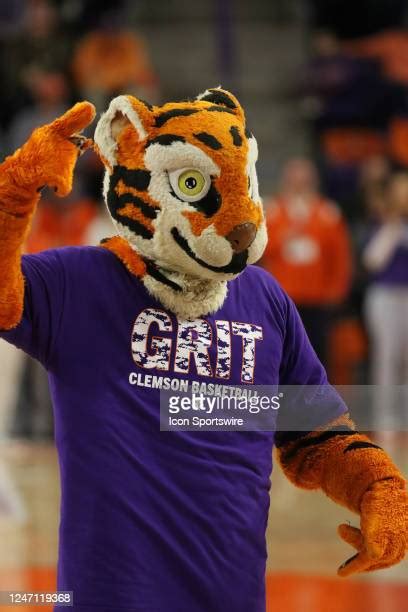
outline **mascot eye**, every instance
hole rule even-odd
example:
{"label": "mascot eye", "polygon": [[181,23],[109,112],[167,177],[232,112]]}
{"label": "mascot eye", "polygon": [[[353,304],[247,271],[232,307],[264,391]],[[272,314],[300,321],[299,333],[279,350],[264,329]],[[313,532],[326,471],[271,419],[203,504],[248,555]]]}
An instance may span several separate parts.
{"label": "mascot eye", "polygon": [[183,201],[192,202],[202,199],[207,193],[211,184],[210,177],[204,175],[201,171],[194,169],[187,169],[183,169],[174,171],[169,173],[169,178],[171,186],[176,196]]}

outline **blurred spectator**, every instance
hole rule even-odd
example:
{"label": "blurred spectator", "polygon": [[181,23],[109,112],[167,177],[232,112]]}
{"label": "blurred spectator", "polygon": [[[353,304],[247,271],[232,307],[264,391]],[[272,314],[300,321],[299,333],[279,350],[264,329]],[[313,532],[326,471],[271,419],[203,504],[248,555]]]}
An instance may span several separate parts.
{"label": "blurred spectator", "polygon": [[347,229],[340,213],[336,206],[319,194],[317,173],[313,163],[306,159],[294,159],[288,163],[284,170],[280,194],[269,204],[267,216],[269,242],[262,262],[265,268],[273,274],[296,303],[312,344],[323,363],[327,363],[327,343],[333,309],[346,298],[350,282],[351,270],[351,253]]}
{"label": "blurred spectator", "polygon": [[65,70],[71,51],[70,41],[60,26],[59,15],[54,5],[47,0],[26,0],[20,29],[15,36],[4,41],[2,46],[3,56],[7,59],[1,65],[1,75],[3,83],[3,88],[0,120],[6,126],[17,112],[32,102],[31,96],[33,83],[42,72],[52,72],[57,73]]}
{"label": "blurred spectator", "polygon": [[384,74],[380,60],[375,57],[360,57],[347,51],[334,34],[328,31],[316,32],[313,41],[313,56],[305,68],[303,81],[304,105],[315,131],[316,145],[321,157],[321,168],[326,192],[342,205],[343,200],[347,200],[356,190],[360,164],[371,157],[386,154],[388,147],[388,130],[391,122],[395,115],[404,105],[405,94],[401,86],[390,81]]}
{"label": "blurred spectator", "polygon": [[72,64],[72,69],[78,89],[83,97],[93,102],[99,110],[104,110],[112,97],[121,94],[126,93],[153,100],[157,97],[157,82],[143,41],[139,36],[123,27],[120,11],[108,11],[100,17],[99,27],[85,35],[77,45]]}
{"label": "blurred spectator", "polygon": [[28,237],[26,247],[28,252],[38,252],[45,249],[63,246],[75,246],[87,244],[87,235],[89,228],[98,216],[98,206],[94,201],[87,199],[76,199],[66,198],[61,200],[49,193],[47,199],[42,201],[33,220],[32,231]]}
{"label": "blurred spectator", "polygon": [[384,77],[384,85],[380,91],[384,96],[392,92],[393,112],[387,127],[388,145],[389,152],[394,161],[404,166],[408,166],[408,147],[407,143],[408,127],[408,98],[407,94],[408,82],[408,34],[405,30],[397,29],[392,29],[380,32],[368,37],[345,43],[343,48],[352,56],[362,58],[372,58],[380,63]]}
{"label": "blurred spectator", "polygon": [[369,280],[367,271],[362,262],[362,253],[373,231],[373,226],[382,221],[386,207],[386,189],[391,173],[391,166],[389,160],[383,156],[373,156],[361,165],[358,180],[358,188],[348,199],[343,202],[343,209],[350,224],[350,230],[354,251],[354,257],[355,263],[352,287],[350,292],[349,301],[350,312],[360,320],[362,326],[364,319],[363,309],[365,294]]}
{"label": "blurred spectator", "polygon": [[371,282],[366,295],[366,314],[371,343],[371,379],[373,384],[382,385],[408,384],[408,173],[397,173],[390,180],[387,190],[387,207],[382,217],[378,220],[371,237],[363,253],[363,261],[371,276]]}
{"label": "blurred spectator", "polygon": [[378,91],[378,85],[381,79],[379,64],[375,59],[367,59],[355,57],[349,53],[345,53],[339,41],[331,31],[319,31],[313,36],[312,57],[306,66],[303,79],[305,92],[314,97],[315,103],[311,108],[315,111],[316,126],[319,130],[323,128],[354,124],[363,125],[384,125],[388,116],[389,103],[382,90]]}
{"label": "blurred spectator", "polygon": [[353,228],[361,229],[360,224],[364,225],[368,216],[371,219],[376,218],[380,211],[384,206],[384,190],[390,174],[390,162],[388,158],[383,155],[373,155],[361,163],[357,169],[357,173],[356,188],[346,195],[344,197],[341,204],[342,211],[347,220]]}
{"label": "blurred spectator", "polygon": [[379,223],[383,216],[385,208],[385,193],[391,170],[389,159],[383,156],[373,156],[366,160],[359,168],[358,187],[342,204],[343,211],[349,224],[354,253],[354,268],[353,279],[347,302],[335,322],[330,339],[330,366],[329,370],[333,381],[337,384],[366,384],[368,377],[367,359],[368,351],[368,344],[364,322],[364,303],[368,280],[368,273],[361,261],[362,257],[362,252],[372,234],[373,224]]}
{"label": "blurred spectator", "polygon": [[359,39],[345,43],[344,48],[358,56],[362,57],[373,58],[380,61],[385,75],[392,81],[406,85],[408,85],[408,33],[404,30],[398,30],[394,29],[379,32],[369,37]]}
{"label": "blurred spectator", "polygon": [[367,218],[371,220],[377,220],[382,218],[386,208],[385,197],[385,189],[389,180],[391,168],[389,160],[383,156],[373,156],[365,161],[361,166],[360,173],[359,189],[357,193],[356,204],[356,208],[358,208],[357,218]]}

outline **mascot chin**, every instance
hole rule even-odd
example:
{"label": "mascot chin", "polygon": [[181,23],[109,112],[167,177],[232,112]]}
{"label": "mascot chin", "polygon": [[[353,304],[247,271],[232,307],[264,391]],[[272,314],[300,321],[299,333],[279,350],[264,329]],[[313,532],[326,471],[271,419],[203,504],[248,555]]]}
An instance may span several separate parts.
{"label": "mascot chin", "polygon": [[[209,89],[192,101],[170,103],[157,107],[128,95],[115,98],[97,124],[94,143],[80,134],[94,119],[93,105],[83,101],[52,123],[36,129],[27,142],[0,166],[0,336],[39,360],[48,371],[55,416],[55,435],[60,465],[62,496],[57,589],[73,591],[75,612],[103,611],[148,612],[265,612],[266,528],[273,446],[285,474],[297,486],[321,491],[360,517],[360,528],[340,524],[339,535],[358,551],[337,570],[340,576],[388,567],[404,559],[408,536],[408,505],[405,480],[384,451],[356,431],[342,400],[328,383],[325,372],[310,345],[294,305],[271,276],[253,265],[263,253],[267,238],[256,173],[257,145],[238,100],[225,89]],[[70,193],[77,156],[94,145],[105,166],[104,197],[118,234],[95,247],[71,247],[20,256],[43,186],[53,187],[61,197]],[[272,431],[160,431],[160,390],[193,390],[233,398],[247,396],[253,385],[325,386],[324,409],[316,409],[309,397],[291,408],[290,425],[282,406]]]}

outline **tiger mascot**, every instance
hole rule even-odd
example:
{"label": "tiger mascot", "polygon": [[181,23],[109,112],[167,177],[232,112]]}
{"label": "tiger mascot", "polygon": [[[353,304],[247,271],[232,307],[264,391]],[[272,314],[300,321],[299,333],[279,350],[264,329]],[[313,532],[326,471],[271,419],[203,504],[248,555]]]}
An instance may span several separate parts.
{"label": "tiger mascot", "polygon": [[[82,101],[53,123],[36,129],[25,145],[2,163],[0,177],[0,335],[38,360],[47,368],[53,401],[62,490],[58,578],[58,590],[74,591],[74,611],[175,612],[260,612],[265,610],[266,529],[273,445],[277,447],[279,461],[288,478],[299,487],[319,490],[360,516],[360,529],[342,523],[338,534],[358,551],[337,570],[341,576],[388,567],[403,559],[407,545],[408,504],[404,478],[383,450],[355,430],[342,400],[327,383],[326,374],[309,343],[295,307],[271,276],[253,264],[261,257],[267,238],[255,167],[257,142],[246,126],[244,112],[237,99],[225,89],[210,89],[193,101],[169,103],[157,108],[128,95],[115,98],[95,129],[95,146],[106,168],[104,195],[118,234],[96,247],[69,247],[21,257],[22,248],[43,186],[53,186],[61,197],[70,193],[77,156],[93,144],[80,133],[94,119],[93,105]],[[160,431],[160,389],[178,389],[184,383],[221,389],[259,385],[326,385],[330,401],[303,427],[296,427],[312,404],[298,400],[292,427],[283,428],[279,413],[276,431]]]}

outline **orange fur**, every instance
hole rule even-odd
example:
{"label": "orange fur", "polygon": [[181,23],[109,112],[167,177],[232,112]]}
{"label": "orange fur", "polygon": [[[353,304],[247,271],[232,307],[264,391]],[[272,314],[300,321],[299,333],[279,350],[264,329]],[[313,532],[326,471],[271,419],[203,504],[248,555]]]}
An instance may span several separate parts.
{"label": "orange fur", "polygon": [[137,221],[145,227],[153,232],[154,228],[151,220],[144,215],[141,210],[132,204],[129,203],[117,210],[118,215],[132,219]]}
{"label": "orange fur", "polygon": [[24,281],[20,265],[21,247],[28,232],[30,224],[31,215],[23,216],[14,216],[6,212],[0,211],[0,236],[7,237],[1,241],[0,254],[0,276],[1,280],[0,293],[0,329],[10,329],[16,326],[21,319],[23,311],[24,291]]}
{"label": "orange fur", "polygon": [[[95,111],[93,106],[85,101],[77,104],[64,115],[48,125],[43,126],[35,130],[28,141],[2,164],[1,169],[2,174],[8,174],[12,185],[12,189],[25,189],[31,193],[46,185],[56,188],[58,194],[62,197],[68,195],[72,188],[73,171],[78,155],[78,148],[68,139],[88,125],[94,118]],[[85,144],[89,145],[90,141]]]}
{"label": "orange fur", "polygon": [[[286,445],[279,449],[279,460],[286,475],[297,486],[308,489],[322,488],[329,497],[355,512],[359,512],[361,499],[366,490],[375,482],[382,479],[392,477],[405,482],[399,471],[393,464],[384,451],[374,448],[364,448],[344,453],[345,449],[353,442],[371,442],[367,436],[356,432],[349,436],[336,436],[322,443],[302,448],[302,442],[318,436],[323,430],[318,430],[297,441]],[[337,425],[344,425],[352,428],[354,423],[347,417],[341,417],[327,427],[327,431]],[[293,453],[296,448],[300,448],[297,452]]]}
{"label": "orange fur", "polygon": [[[131,203],[128,203],[117,211],[119,215],[136,220],[154,233],[154,227],[151,219],[145,216],[137,206],[135,206]],[[137,196],[142,196],[145,202],[149,203],[154,208],[158,208],[152,199],[144,192],[140,192],[133,187],[126,185],[121,179],[115,189],[116,192],[119,196],[125,194],[131,194]]]}
{"label": "orange fur", "polygon": [[[58,195],[63,196],[67,195],[72,187],[73,170],[78,156],[78,149],[69,139],[92,121],[95,111],[91,104],[84,102],[76,105],[64,115],[50,124],[36,129],[26,143],[11,156],[6,159],[0,167],[0,234],[1,238],[0,257],[0,329],[10,329],[18,324],[22,317],[24,296],[24,282],[20,263],[22,246],[29,230],[31,218],[39,198],[39,189],[47,184],[56,188]],[[89,146],[89,141],[85,141],[85,147]]]}
{"label": "orange fur", "polygon": [[136,196],[143,196],[144,201],[148,202],[153,208],[158,209],[159,207],[155,203],[153,199],[151,199],[147,193],[143,191],[141,192],[134,187],[125,184],[122,179],[118,183],[115,190],[119,196],[123,194],[129,193]]}
{"label": "orange fur", "polygon": [[129,169],[135,169],[144,167],[144,149],[138,135],[133,126],[129,125],[123,129],[118,138],[117,143],[117,163]]}
{"label": "orange fur", "polygon": [[101,246],[109,250],[117,256],[132,274],[139,278],[143,276],[146,272],[146,266],[140,255],[130,247],[129,243],[124,239],[118,236],[115,236],[102,242]]}
{"label": "orange fur", "polygon": [[404,558],[408,545],[408,498],[404,487],[399,480],[393,478],[374,482],[363,496],[361,504],[361,530],[346,524],[339,525],[338,532],[341,538],[356,548],[359,553],[347,561],[339,568],[338,573],[341,577],[346,577],[352,574],[361,572],[372,571],[389,567],[399,562]]}
{"label": "orange fur", "polygon": [[[215,179],[215,186],[222,196],[222,205],[219,211],[209,219],[197,212],[185,212],[184,215],[189,219],[193,233],[199,236],[209,225],[214,225],[218,235],[225,236],[236,226],[244,222],[253,222],[258,228],[262,220],[260,208],[253,203],[248,194],[248,186],[246,170],[248,147],[245,138],[241,147],[235,147],[229,133],[230,127],[237,126],[243,137],[246,124],[239,120],[237,116],[227,113],[220,113],[215,124],[212,112],[199,113],[185,117],[176,117],[171,119],[151,137],[164,133],[170,133],[183,136],[190,142],[208,154],[208,148],[202,143],[194,139],[194,133],[207,132],[215,136],[223,146],[221,150],[212,150],[210,154],[215,163],[221,168],[221,175]],[[212,105],[208,102],[198,102],[193,105],[205,108]],[[161,110],[167,110],[167,104]],[[171,109],[176,105],[170,105]]]}
{"label": "orange fur", "polygon": [[[347,450],[353,442],[370,443],[369,437],[356,432],[346,436],[339,435],[312,445],[303,445],[316,438],[325,430],[319,430],[281,447],[278,451],[279,461],[287,477],[297,486],[307,489],[321,489],[334,501],[361,515],[361,530],[345,525],[339,526],[339,534],[344,540],[357,548],[358,553],[339,568],[338,572],[340,576],[347,576],[355,572],[370,571],[391,566],[403,559],[408,543],[408,499],[405,480],[400,472],[381,448],[363,447]],[[354,429],[352,421],[346,416],[331,423],[326,429],[341,425]]]}
{"label": "orange fur", "polygon": [[[248,193],[248,182],[246,170],[248,147],[245,135],[245,120],[244,113],[237,100],[230,95],[235,101],[237,108],[233,113],[216,113],[210,112],[170,118],[161,128],[154,127],[154,118],[159,114],[175,109],[190,107],[199,110],[205,110],[215,105],[206,101],[168,103],[160,107],[153,107],[153,111],[149,111],[138,99],[131,98],[132,103],[141,118],[149,138],[153,139],[160,135],[169,133],[183,137],[208,154],[221,169],[221,176],[214,179],[215,185],[222,197],[222,205],[219,211],[209,218],[199,212],[192,211],[182,213],[188,218],[193,233],[198,236],[209,226],[213,224],[218,235],[225,236],[236,226],[246,222],[253,222],[258,229],[262,221],[262,212],[259,206],[253,203]],[[129,125],[124,127],[117,140],[117,163],[130,169],[145,168],[144,159],[144,146],[134,128]],[[206,132],[215,136],[223,146],[220,150],[209,150],[203,143],[193,137],[195,133]],[[238,147],[234,146],[229,130],[233,126],[237,127],[243,138],[242,146]],[[217,122],[213,120],[217,114]]]}

